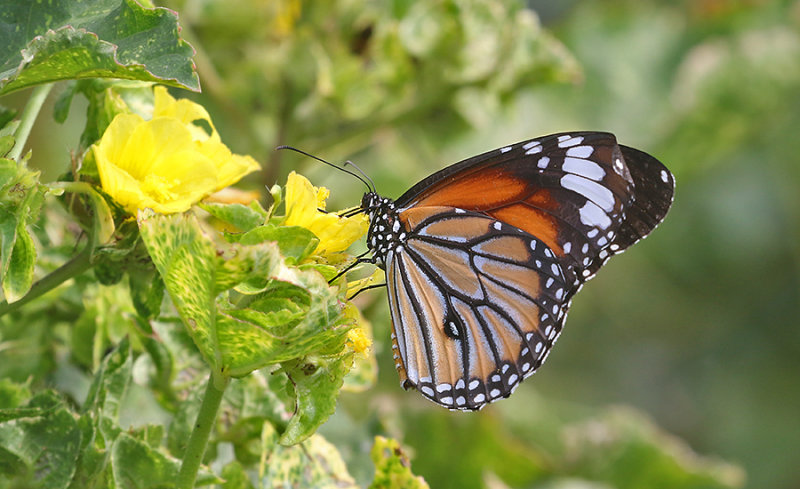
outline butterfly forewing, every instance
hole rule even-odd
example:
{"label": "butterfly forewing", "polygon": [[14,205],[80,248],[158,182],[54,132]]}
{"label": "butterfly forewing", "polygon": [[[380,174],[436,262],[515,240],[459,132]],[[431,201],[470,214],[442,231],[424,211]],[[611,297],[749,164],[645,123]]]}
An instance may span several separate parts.
{"label": "butterfly forewing", "polygon": [[414,387],[431,400],[453,409],[474,410],[498,398],[507,397],[523,378],[533,373],[544,359],[560,331],[565,312],[566,284],[555,256],[543,242],[527,233],[482,214],[445,207],[412,208],[400,213],[399,218],[410,231],[403,245],[391,252],[386,263],[390,305],[394,327],[395,356],[405,387]]}
{"label": "butterfly forewing", "polygon": [[[594,132],[578,132],[551,135],[515,144],[474,157],[440,171],[409,190],[396,203],[401,207],[451,206],[484,213],[523,230],[544,241],[562,260],[566,279],[573,285],[572,293],[610,257],[650,232],[663,218],[671,203],[673,187],[672,175],[658,161],[644,153],[618,145],[613,134]],[[651,195],[659,195],[652,201]]]}

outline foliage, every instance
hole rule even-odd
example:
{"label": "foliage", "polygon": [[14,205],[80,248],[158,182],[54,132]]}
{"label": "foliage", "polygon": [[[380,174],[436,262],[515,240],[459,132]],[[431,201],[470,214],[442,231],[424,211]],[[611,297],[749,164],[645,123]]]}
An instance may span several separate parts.
{"label": "foliage", "polygon": [[[787,145],[797,120],[791,96],[799,85],[797,31],[779,24],[789,8],[744,6],[721,2],[669,6],[616,1],[603,6],[579,5],[570,14],[539,2],[529,3],[566,18],[554,31],[543,28],[535,11],[514,0],[343,2],[174,0],[173,11],[127,0],[64,1],[48,4],[0,3],[4,25],[0,55],[0,93],[26,99],[23,111],[0,110],[0,345],[0,487],[429,487],[742,487],[745,474],[735,465],[700,455],[633,407],[596,408],[557,401],[556,397],[637,403],[704,451],[740,454],[735,445],[704,440],[696,418],[673,406],[686,397],[671,384],[635,389],[623,381],[658,368],[647,344],[631,344],[632,333],[614,325],[638,321],[679,340],[683,364],[669,364],[692,381],[692,392],[720,389],[711,382],[691,380],[716,340],[736,347],[727,329],[696,330],[704,305],[679,311],[659,297],[684,297],[681,279],[708,301],[712,294],[706,276],[723,277],[731,311],[712,311],[739,336],[753,327],[745,301],[787,301],[795,281],[783,270],[794,254],[772,232],[779,203],[797,201],[792,185],[781,181],[775,193],[745,185],[747,172],[727,178],[740,192],[725,205],[707,206],[692,184],[733,165],[744,169],[753,157],[779,176],[796,152]],[[379,273],[358,281],[337,275],[355,260],[347,251],[365,230],[364,216],[341,218],[326,201],[355,203],[355,181],[312,162],[271,149],[284,142],[335,159],[356,154],[381,166],[369,169],[379,188],[398,191],[429,171],[424,162],[464,156],[537,134],[589,126],[615,131],[625,143],[652,148],[678,174],[679,192],[674,214],[642,257],[612,267],[581,295],[568,328],[577,330],[592,310],[593,330],[568,334],[538,384],[546,400],[525,386],[510,399],[475,415],[457,415],[399,394],[388,357],[387,309],[364,295],[348,300],[361,286],[382,281]],[[53,107],[56,122],[81,125],[67,155],[58,144],[27,137],[53,82],[60,81]],[[766,266],[778,285],[763,291],[735,291],[732,262],[752,276]],[[221,189],[256,168],[255,160],[266,160],[259,175],[269,194]],[[130,176],[144,153],[163,165],[119,186],[108,183],[108,168]],[[627,373],[620,385],[601,387],[604,364]],[[197,91],[202,80],[204,93],[175,99],[153,83]],[[332,182],[333,195],[290,169],[307,165],[302,173]],[[760,245],[774,251],[780,259],[748,259]],[[391,387],[375,386],[379,362]],[[742,237],[736,244],[714,247],[720,236]],[[637,396],[663,386],[658,402]],[[742,419],[741,405],[733,412],[712,418]],[[177,205],[159,208],[158,198]],[[44,182],[42,171],[59,175]]]}

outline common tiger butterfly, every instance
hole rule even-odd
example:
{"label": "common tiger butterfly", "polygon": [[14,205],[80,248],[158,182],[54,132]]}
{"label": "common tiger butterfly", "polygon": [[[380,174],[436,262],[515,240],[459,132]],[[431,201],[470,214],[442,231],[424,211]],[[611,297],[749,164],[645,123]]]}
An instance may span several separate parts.
{"label": "common tiger butterfly", "polygon": [[599,132],[570,132],[550,135],[499,148],[452,165],[422,180],[393,202],[371,190],[364,194],[360,209],[370,217],[367,245],[373,256],[368,260],[385,269],[393,329],[392,342],[394,358],[404,389],[415,388],[426,398],[449,409],[476,410],[497,399],[508,397],[525,377],[532,375],[545,360],[562,329],[573,296],[612,255],[621,252],[650,233],[663,220],[673,201],[674,178],[661,162],[640,150],[617,144],[614,134]]}

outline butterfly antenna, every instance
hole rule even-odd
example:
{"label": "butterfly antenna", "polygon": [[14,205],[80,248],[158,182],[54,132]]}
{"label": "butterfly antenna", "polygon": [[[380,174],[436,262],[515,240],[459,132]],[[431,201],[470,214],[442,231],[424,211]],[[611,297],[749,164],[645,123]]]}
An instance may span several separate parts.
{"label": "butterfly antenna", "polygon": [[366,180],[368,180],[371,186],[370,190],[375,193],[377,193],[377,189],[372,179],[354,163],[352,161],[348,160],[344,163],[343,167],[349,165],[353,166]]}
{"label": "butterfly antenna", "polygon": [[[374,184],[370,185],[371,179],[369,182],[360,175],[356,173],[339,166],[333,164],[323,159],[291,146],[286,145],[282,145],[275,148],[277,150],[288,149],[304,155],[314,159],[332,167],[336,169],[349,174],[355,177],[363,183],[364,183],[367,188],[370,192],[374,192]],[[361,171],[359,168],[359,172]]]}

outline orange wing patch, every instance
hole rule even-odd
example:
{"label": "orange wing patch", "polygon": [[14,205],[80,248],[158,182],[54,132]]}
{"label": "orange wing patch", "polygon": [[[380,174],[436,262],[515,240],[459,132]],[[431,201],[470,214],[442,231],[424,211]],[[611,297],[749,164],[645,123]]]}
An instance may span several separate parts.
{"label": "orange wing patch", "polygon": [[442,206],[456,207],[471,210],[479,210],[493,208],[523,198],[528,189],[527,183],[499,168],[493,168],[475,172],[471,175],[459,175],[458,180],[445,180],[427,189],[425,195],[411,204],[415,207]]}
{"label": "orange wing patch", "polygon": [[[523,230],[543,241],[556,255],[563,256],[564,252],[558,241],[558,226],[555,218],[549,211],[555,211],[558,205],[548,189],[540,189],[532,193],[525,181],[498,170],[493,170],[479,176],[470,176],[463,178],[457,182],[444,185],[441,189],[434,189],[410,208],[400,212],[400,220],[406,224],[406,229],[414,229],[424,220],[437,214],[450,210],[454,207],[482,213]],[[463,218],[456,221],[440,220],[429,226],[432,234],[441,234],[447,236],[462,236],[469,240],[485,233],[491,223],[474,217],[473,222]],[[491,182],[491,187],[487,189],[487,182]]]}
{"label": "orange wing patch", "polygon": [[518,202],[486,213],[499,220],[523,230],[534,236],[545,243],[553,252],[561,256],[565,253],[558,242],[558,227],[555,218],[551,215],[543,211]]}

